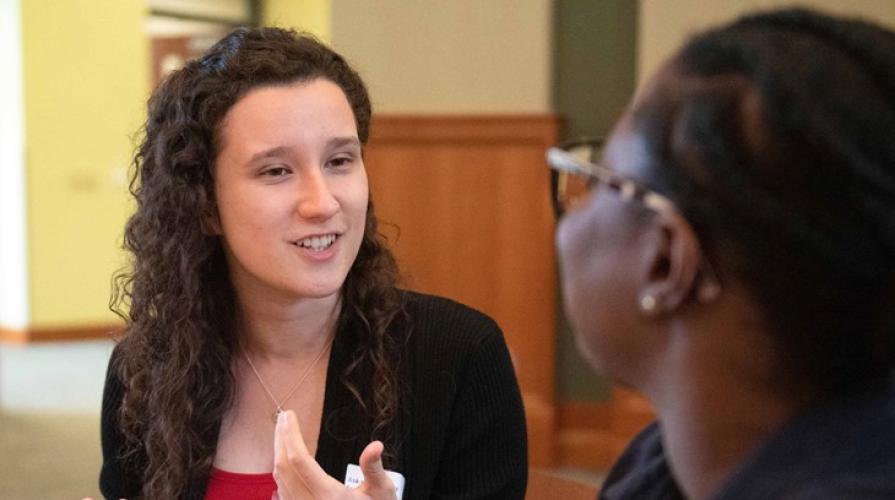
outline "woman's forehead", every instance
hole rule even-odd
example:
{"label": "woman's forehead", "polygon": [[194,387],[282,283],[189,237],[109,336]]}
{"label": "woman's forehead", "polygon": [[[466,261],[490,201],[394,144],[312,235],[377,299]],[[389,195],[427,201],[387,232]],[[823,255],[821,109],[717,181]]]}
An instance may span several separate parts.
{"label": "woman's forehead", "polygon": [[630,108],[616,124],[606,144],[601,161],[608,167],[622,176],[634,179],[642,179],[646,168],[653,162],[645,135],[636,125],[635,118]]}
{"label": "woman's forehead", "polygon": [[623,175],[640,173],[644,168],[655,161],[650,152],[647,132],[644,128],[644,119],[648,119],[672,103],[678,97],[675,90],[682,79],[680,71],[671,60],[662,65],[637,91],[627,106],[624,113],[614,127],[608,141],[603,160],[607,165]]}

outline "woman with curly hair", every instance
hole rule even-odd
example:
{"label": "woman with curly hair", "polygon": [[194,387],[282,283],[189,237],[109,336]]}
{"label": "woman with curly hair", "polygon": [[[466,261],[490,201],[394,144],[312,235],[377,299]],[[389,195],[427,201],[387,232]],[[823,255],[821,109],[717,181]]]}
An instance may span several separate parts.
{"label": "woman with curly hair", "polygon": [[[456,302],[397,289],[396,263],[378,234],[363,161],[363,147],[369,135],[371,107],[364,84],[342,57],[311,37],[276,28],[238,29],[221,40],[200,58],[168,77],[150,99],[144,139],[136,156],[132,189],[137,209],[126,225],[125,246],[133,255],[132,268],[118,275],[111,307],[126,319],[126,331],[111,358],[103,400],[101,490],[107,498],[152,498],[394,498],[396,486],[405,498],[522,498],[526,480],[526,440],[521,398],[501,331],[491,319]],[[368,478],[362,488],[349,490],[359,482],[361,470]]]}

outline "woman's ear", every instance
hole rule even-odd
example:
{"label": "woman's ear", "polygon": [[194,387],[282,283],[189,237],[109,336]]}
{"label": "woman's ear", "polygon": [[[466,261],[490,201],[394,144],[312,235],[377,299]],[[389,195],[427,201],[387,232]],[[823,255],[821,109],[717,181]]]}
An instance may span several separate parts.
{"label": "woman's ear", "polygon": [[222,234],[221,226],[216,205],[211,205],[204,210],[201,216],[200,223],[203,234],[210,236],[218,236]]}
{"label": "woman's ear", "polygon": [[643,258],[645,271],[638,298],[638,306],[643,314],[649,316],[657,316],[677,309],[683,305],[690,296],[694,294],[694,287],[697,286],[701,255],[698,240],[689,223],[679,214],[673,212],[658,213],[647,223],[650,227],[645,235]]}

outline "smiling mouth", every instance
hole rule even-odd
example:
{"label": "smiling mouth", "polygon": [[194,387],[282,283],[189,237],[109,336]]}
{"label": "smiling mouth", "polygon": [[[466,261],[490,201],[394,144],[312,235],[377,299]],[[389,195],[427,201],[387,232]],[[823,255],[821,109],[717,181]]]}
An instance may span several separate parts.
{"label": "smiling mouth", "polygon": [[320,251],[328,249],[337,240],[337,234],[330,234],[310,237],[297,241],[296,245],[302,248],[306,248],[315,251]]}

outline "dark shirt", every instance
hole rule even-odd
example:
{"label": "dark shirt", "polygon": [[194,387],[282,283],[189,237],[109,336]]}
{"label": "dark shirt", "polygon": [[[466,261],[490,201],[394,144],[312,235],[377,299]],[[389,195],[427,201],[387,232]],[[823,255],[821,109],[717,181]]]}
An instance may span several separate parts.
{"label": "dark shirt", "polygon": [[[520,393],[502,333],[494,321],[482,314],[458,303],[440,298],[406,292],[410,328],[401,375],[408,391],[398,424],[401,442],[399,462],[390,468],[406,476],[403,499],[523,499],[527,475],[527,452],[524,416]],[[360,453],[371,440],[369,427],[357,424],[364,412],[340,378],[351,359],[353,333],[350,322],[336,336],[330,357],[316,460],[328,474],[342,482],[349,463],[357,464]],[[124,388],[114,371],[110,369],[104,395],[102,417],[103,465],[100,478],[101,491],[107,498],[136,497],[142,485],[141,466],[126,467],[119,458],[124,441],[116,424],[116,412],[121,404]],[[184,498],[203,498],[208,478],[202,478]]]}
{"label": "dark shirt", "polygon": [[[713,500],[767,500],[771,499],[808,500],[895,499],[895,386],[891,385],[883,389],[822,404],[809,409],[793,419],[748,457],[728,479]],[[606,500],[639,499],[679,499],[683,497],[671,473],[662,446],[660,425],[654,422],[635,438],[609,474],[599,497]]]}
{"label": "dark shirt", "polygon": [[602,500],[679,500],[684,498],[672,477],[663,449],[659,424],[654,422],[636,436],[613,466],[604,482],[598,498]]}

